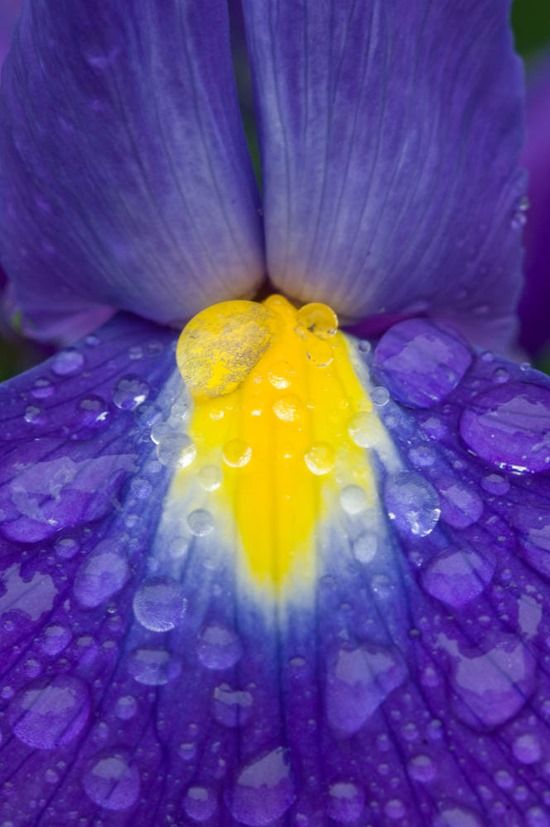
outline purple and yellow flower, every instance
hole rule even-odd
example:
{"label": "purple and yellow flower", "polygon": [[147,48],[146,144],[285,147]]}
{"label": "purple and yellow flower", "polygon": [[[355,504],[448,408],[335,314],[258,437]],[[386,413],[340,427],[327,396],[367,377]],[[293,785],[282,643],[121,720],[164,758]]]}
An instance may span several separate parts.
{"label": "purple and yellow flower", "polygon": [[549,766],[550,382],[502,355],[515,335],[526,183],[520,169],[522,78],[509,33],[507,0],[338,0],[244,0],[244,18],[257,107],[264,189],[258,194],[241,124],[230,56],[228,13],[224,0],[33,0],[26,2],[4,71],[0,113],[1,257],[24,318],[38,335],[82,338],[0,389],[0,733],[0,810],[4,825],[220,825],[510,827],[549,825]]}

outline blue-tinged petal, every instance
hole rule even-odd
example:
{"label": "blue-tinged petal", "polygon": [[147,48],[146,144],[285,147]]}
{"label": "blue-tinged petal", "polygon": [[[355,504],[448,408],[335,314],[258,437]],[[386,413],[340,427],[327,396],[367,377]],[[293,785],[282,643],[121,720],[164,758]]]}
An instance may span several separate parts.
{"label": "blue-tinged petal", "polygon": [[550,341],[550,248],[547,229],[550,219],[550,61],[547,57],[545,62],[538,68],[531,79],[527,101],[527,133],[523,156],[523,161],[529,173],[529,206],[525,234],[526,258],[526,274],[524,291],[520,307],[521,329],[520,342],[533,355],[539,354]]}
{"label": "blue-tinged petal", "polygon": [[[540,464],[542,445],[550,455],[550,382],[487,353],[474,353],[445,329],[422,322],[397,324],[371,352],[367,342],[346,341],[324,325],[318,305],[296,321],[279,332],[238,388],[218,398],[195,394],[194,407],[175,367],[173,336],[130,318],[116,320],[85,341],[5,386],[1,393],[0,666],[2,818],[16,826],[103,823],[118,825],[287,825],[322,827],[345,824],[415,827],[532,827],[548,823],[548,671],[550,476]],[[272,499],[271,532],[261,532],[265,505],[258,459]],[[326,441],[317,452],[293,458],[304,436]],[[320,515],[310,534],[299,531],[304,511]],[[288,307],[271,299],[265,307],[291,322]],[[249,544],[250,529],[270,557],[264,561]],[[345,421],[345,436],[329,444]],[[264,323],[256,310],[247,322]]]}
{"label": "blue-tinged petal", "polygon": [[0,9],[0,66],[1,66],[9,49],[12,30],[15,22],[19,14],[21,5],[21,0],[5,0]]}
{"label": "blue-tinged petal", "polygon": [[479,341],[505,340],[513,332],[515,308],[520,288],[520,233],[524,184],[518,166],[521,137],[521,69],[514,52],[508,22],[509,0],[454,0],[444,3],[422,0],[404,5],[396,1],[244,0],[250,53],[257,90],[265,195],[264,204],[268,267],[273,283],[285,293],[304,301],[325,300],[348,319],[383,314],[446,316]]}
{"label": "blue-tinged petal", "polygon": [[222,0],[179,0],[100,3],[94,0],[54,3],[43,0],[26,4],[4,74],[0,124],[2,215],[0,226],[3,265],[13,282],[21,309],[40,335],[57,334],[62,318],[88,312],[93,319],[107,308],[125,309],[162,323],[180,322],[208,303],[253,292],[264,274],[261,229],[255,185],[242,130],[231,65],[227,10]]}

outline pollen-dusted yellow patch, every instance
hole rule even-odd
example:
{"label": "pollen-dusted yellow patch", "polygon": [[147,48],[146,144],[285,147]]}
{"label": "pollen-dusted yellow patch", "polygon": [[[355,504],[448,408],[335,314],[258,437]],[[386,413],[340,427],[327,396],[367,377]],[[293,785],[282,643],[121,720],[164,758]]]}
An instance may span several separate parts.
{"label": "pollen-dusted yellow patch", "polygon": [[199,313],[185,328],[178,343],[177,362],[195,402],[189,432],[197,450],[193,466],[179,470],[175,481],[176,495],[184,496],[192,478],[209,480],[219,474],[218,484],[206,486],[207,508],[233,532],[250,575],[258,585],[278,592],[290,582],[301,584],[315,577],[317,532],[336,509],[342,509],[342,492],[354,486],[364,493],[365,508],[374,502],[374,486],[364,446],[354,435],[353,424],[361,417],[370,418],[372,405],[354,369],[347,340],[337,329],[337,317],[328,306],[315,303],[296,310],[284,297],[273,295],[262,304],[241,301],[222,303]]}

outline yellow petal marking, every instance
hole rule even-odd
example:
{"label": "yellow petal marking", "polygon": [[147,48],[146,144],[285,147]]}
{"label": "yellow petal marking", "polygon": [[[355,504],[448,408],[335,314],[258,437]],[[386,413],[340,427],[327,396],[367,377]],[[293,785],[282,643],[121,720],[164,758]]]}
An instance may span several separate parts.
{"label": "yellow petal marking", "polygon": [[367,504],[374,505],[375,492],[366,450],[353,439],[353,423],[360,417],[371,419],[372,404],[356,374],[347,340],[337,329],[337,317],[328,306],[314,303],[297,310],[281,296],[274,295],[261,304],[242,301],[219,303],[201,312],[184,328],[177,345],[177,362],[194,402],[189,432],[196,446],[196,459],[190,467],[179,470],[174,483],[176,494],[184,499],[193,478],[221,472],[219,485],[209,487],[204,506],[235,535],[247,572],[258,586],[279,594],[283,588],[311,583],[316,573],[317,531],[340,508],[340,491],[350,484],[363,488]]}

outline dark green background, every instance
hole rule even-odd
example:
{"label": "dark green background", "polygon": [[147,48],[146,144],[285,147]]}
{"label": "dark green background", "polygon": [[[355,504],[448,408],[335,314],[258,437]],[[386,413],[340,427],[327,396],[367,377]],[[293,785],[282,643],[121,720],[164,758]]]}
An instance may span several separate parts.
{"label": "dark green background", "polygon": [[[528,65],[547,49],[550,55],[550,0],[515,0],[512,15],[517,47],[521,55],[526,58]],[[10,336],[9,340],[0,333],[0,381],[23,370],[48,355],[47,351],[15,336]],[[550,363],[538,365],[547,368],[550,373]]]}

